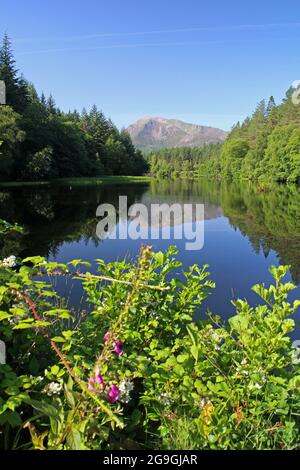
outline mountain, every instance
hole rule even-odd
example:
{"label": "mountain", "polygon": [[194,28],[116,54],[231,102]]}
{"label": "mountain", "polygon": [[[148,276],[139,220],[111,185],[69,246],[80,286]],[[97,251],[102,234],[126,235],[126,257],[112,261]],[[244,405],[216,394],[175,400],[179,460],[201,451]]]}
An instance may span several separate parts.
{"label": "mountain", "polygon": [[221,129],[187,123],[176,119],[168,119],[160,117],[146,117],[137,121],[127,128],[135,146],[139,149],[146,152],[162,148],[179,147],[197,147],[205,144],[223,142],[227,133]]}

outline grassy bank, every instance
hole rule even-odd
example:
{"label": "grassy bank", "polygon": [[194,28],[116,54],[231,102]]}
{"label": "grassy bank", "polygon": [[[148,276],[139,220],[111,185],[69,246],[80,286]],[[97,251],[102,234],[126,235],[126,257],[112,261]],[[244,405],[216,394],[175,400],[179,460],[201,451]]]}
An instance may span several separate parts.
{"label": "grassy bank", "polygon": [[55,179],[47,181],[17,182],[19,181],[0,182],[0,187],[42,186],[53,185],[63,185],[78,186],[93,185],[116,184],[146,183],[150,181],[152,177],[146,176],[105,176],[101,177],[75,177]]}

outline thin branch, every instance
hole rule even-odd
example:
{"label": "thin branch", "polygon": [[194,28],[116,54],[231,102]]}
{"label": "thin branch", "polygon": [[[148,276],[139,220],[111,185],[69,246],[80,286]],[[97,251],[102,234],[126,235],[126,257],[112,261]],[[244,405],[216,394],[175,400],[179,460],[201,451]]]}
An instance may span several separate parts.
{"label": "thin branch", "polygon": [[[41,332],[44,336],[50,343],[52,348],[56,354],[60,359],[66,369],[70,375],[87,395],[95,401],[105,414],[106,414],[121,428],[125,427],[120,419],[116,416],[114,414],[108,407],[89,390],[87,386],[76,374],[63,353],[59,348],[56,343],[52,340],[46,328],[44,327]],[[28,306],[32,313],[36,321],[41,321],[36,309],[35,304],[29,296],[21,292],[16,289],[12,289],[18,297],[22,298]]]}

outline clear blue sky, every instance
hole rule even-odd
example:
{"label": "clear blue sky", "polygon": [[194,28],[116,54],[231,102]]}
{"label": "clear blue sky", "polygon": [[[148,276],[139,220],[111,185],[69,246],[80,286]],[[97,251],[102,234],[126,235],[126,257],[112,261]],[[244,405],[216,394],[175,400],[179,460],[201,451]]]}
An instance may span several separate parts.
{"label": "clear blue sky", "polygon": [[300,0],[225,0],[60,0],[1,0],[0,5],[0,35],[6,30],[12,39],[18,66],[27,78],[35,84],[39,92],[52,93],[58,105],[63,109],[90,107],[94,102],[119,126],[125,126],[146,115],[172,117],[196,123],[229,129],[235,122],[250,113],[259,100],[272,94],[279,101],[293,81],[300,79],[299,58],[300,32]]}

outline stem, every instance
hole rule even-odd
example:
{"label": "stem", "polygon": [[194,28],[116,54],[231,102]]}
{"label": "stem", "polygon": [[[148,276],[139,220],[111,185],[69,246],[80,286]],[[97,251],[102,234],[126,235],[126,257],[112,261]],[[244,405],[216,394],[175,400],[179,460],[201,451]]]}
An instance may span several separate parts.
{"label": "stem", "polygon": [[[89,390],[87,386],[76,374],[69,363],[67,359],[63,353],[59,348],[56,343],[52,340],[45,326],[41,331],[45,338],[47,338],[50,343],[52,348],[63,364],[65,368],[71,376],[75,381],[88,396],[93,399],[102,410],[106,414],[121,428],[124,428],[124,424],[122,422],[108,407]],[[15,289],[11,289],[19,296],[21,296],[30,309],[36,321],[42,321],[38,314],[36,308],[35,304],[30,297],[23,293]]]}
{"label": "stem", "polygon": [[[106,276],[95,275],[88,273],[89,274],[78,273],[80,272],[72,273],[66,273],[58,271],[54,271],[48,274],[60,276],[64,276],[68,274],[76,279],[75,278],[88,280],[93,279],[100,281],[104,281],[128,285],[130,286],[134,284],[134,282],[133,281],[129,281],[117,279]],[[170,289],[169,285],[164,287],[161,286],[151,285],[144,283],[138,283],[138,286],[148,288],[153,290],[162,291],[166,291]],[[45,276],[46,274],[47,273],[39,272],[36,274],[39,276]]]}

